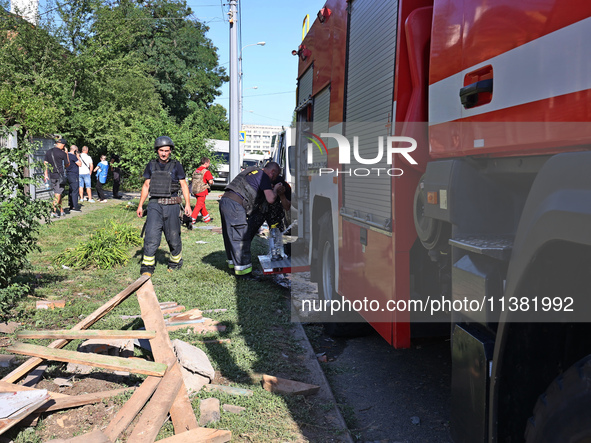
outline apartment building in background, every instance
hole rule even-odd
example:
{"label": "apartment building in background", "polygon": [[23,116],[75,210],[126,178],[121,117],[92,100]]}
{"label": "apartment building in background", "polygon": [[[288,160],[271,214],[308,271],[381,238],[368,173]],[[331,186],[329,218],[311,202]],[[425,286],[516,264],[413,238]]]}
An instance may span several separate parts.
{"label": "apartment building in background", "polygon": [[271,154],[273,137],[282,131],[282,126],[257,125],[255,124],[242,124],[242,130],[245,134],[243,146],[244,155],[255,154],[259,153],[266,156]]}

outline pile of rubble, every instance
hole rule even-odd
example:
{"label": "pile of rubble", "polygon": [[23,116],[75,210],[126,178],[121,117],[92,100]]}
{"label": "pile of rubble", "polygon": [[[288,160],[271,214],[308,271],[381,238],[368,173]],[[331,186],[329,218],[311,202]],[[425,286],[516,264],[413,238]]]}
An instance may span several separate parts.
{"label": "pile of rubble", "polygon": [[[174,322],[166,322],[151,281],[148,276],[143,276],[69,330],[55,331],[25,331],[17,335],[19,339],[32,338],[57,338],[47,347],[16,342],[5,349],[9,352],[33,356],[0,381],[0,415],[0,434],[31,415],[95,403],[122,393],[128,389],[72,396],[29,387],[41,379],[43,370],[34,370],[46,360],[67,362],[75,373],[94,367],[147,375],[147,377],[132,395],[105,429],[98,430],[66,440],[53,440],[53,442],[115,442],[141,412],[128,440],[135,442],[154,442],[162,426],[170,414],[174,426],[175,436],[160,441],[173,442],[189,442],[208,441],[225,442],[231,439],[231,431],[201,427],[219,418],[219,400],[217,416],[215,412],[215,399],[210,399],[203,405],[199,422],[194,414],[188,395],[188,390],[197,390],[211,382],[215,373],[205,353],[199,349],[179,340],[170,341],[167,328]],[[136,291],[141,310],[141,314],[146,330],[112,331],[86,330]],[[133,348],[128,347],[131,340],[148,340],[154,362],[133,357]],[[73,339],[90,339],[81,345],[77,351],[69,351],[61,349]],[[198,325],[219,327],[216,323],[201,321]],[[26,375],[25,383],[21,386],[14,383]],[[180,320],[193,321],[197,318],[184,319]],[[195,317],[197,313],[193,312],[188,315]]]}
{"label": "pile of rubble", "polygon": [[[6,351],[32,357],[0,380],[0,434],[20,422],[24,424],[31,423],[39,414],[97,403],[127,391],[133,391],[132,395],[106,427],[65,440],[60,438],[51,442],[113,443],[125,432],[130,433],[128,441],[153,443],[162,426],[170,415],[176,435],[159,441],[166,442],[226,442],[231,440],[231,431],[203,427],[220,420],[220,404],[217,398],[202,399],[200,403],[200,417],[198,422],[189,399],[189,393],[201,390],[220,391],[236,395],[253,396],[252,390],[214,384],[215,371],[204,351],[181,340],[170,341],[168,332],[180,329],[190,329],[193,333],[220,332],[225,330],[225,326],[214,320],[203,317],[203,313],[226,311],[222,309],[207,311],[195,309],[184,312],[185,307],[172,302],[159,302],[150,278],[144,275],[69,330],[22,331],[17,334],[18,339],[56,339],[50,345],[42,346],[18,342],[5,347]],[[41,379],[48,360],[68,363],[66,371],[75,374],[88,374],[95,368],[107,369],[122,377],[132,373],[147,375],[141,386],[72,396],[33,388]],[[91,326],[136,292],[142,315],[120,317],[124,319],[142,318],[145,330],[88,330]],[[262,387],[268,391],[286,394],[310,395],[319,391],[317,386],[262,374]],[[153,354],[154,362],[134,357],[134,346],[145,348]],[[75,351],[61,349],[76,338],[84,340]],[[224,403],[223,411],[240,414],[245,408]],[[203,343],[226,343],[230,339],[204,340]],[[23,384],[14,384],[24,376]],[[62,379],[64,385],[71,385],[68,380]],[[53,308],[43,305],[39,309]]]}

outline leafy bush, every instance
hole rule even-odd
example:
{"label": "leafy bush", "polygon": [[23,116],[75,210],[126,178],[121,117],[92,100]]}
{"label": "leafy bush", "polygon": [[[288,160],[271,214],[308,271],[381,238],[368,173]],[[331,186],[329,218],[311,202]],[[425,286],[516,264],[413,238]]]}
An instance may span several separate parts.
{"label": "leafy bush", "polygon": [[48,220],[51,207],[51,201],[31,200],[27,192],[28,186],[35,183],[34,179],[25,176],[26,168],[30,168],[29,156],[35,148],[34,144],[23,141],[19,141],[18,147],[7,148],[7,141],[13,130],[4,126],[0,126],[0,146],[2,146],[2,156],[0,156],[0,315],[5,315],[15,299],[23,295],[29,288],[25,285],[14,283],[14,277],[28,265],[27,254],[34,250],[39,250],[36,243],[42,219]]}
{"label": "leafy bush", "polygon": [[55,257],[54,263],[76,269],[94,268],[109,269],[119,265],[126,264],[130,258],[128,250],[130,246],[138,246],[142,244],[142,240],[136,227],[123,223],[111,220],[109,224],[95,233],[91,234],[89,240],[80,244],[76,247],[67,249]]}

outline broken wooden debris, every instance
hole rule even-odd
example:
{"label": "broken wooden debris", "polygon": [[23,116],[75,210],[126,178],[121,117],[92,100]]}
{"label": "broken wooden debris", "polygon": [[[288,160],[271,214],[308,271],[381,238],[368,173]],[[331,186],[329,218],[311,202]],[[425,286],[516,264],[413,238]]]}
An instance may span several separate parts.
{"label": "broken wooden debris", "polygon": [[148,339],[155,337],[155,331],[135,330],[85,330],[58,330],[22,331],[16,334],[19,339],[68,339],[72,340],[79,339]]}
{"label": "broken wooden debris", "polygon": [[189,323],[183,324],[184,323],[176,324],[170,324],[166,326],[167,331],[171,332],[174,331],[187,328],[192,329],[194,333],[220,332],[224,332],[227,326],[219,324],[221,322],[214,321],[210,319],[202,319],[204,320],[193,324]]}
{"label": "broken wooden debris", "polygon": [[220,404],[219,399],[215,398],[200,399],[200,411],[199,426],[205,426],[221,419],[220,408]]}
{"label": "broken wooden debris", "polygon": [[46,443],[112,443],[100,430],[96,430],[89,433],[84,434],[68,439],[54,439]]}
{"label": "broken wooden debris", "polygon": [[48,412],[52,411],[72,408],[86,405],[100,402],[106,399],[111,398],[126,392],[132,391],[136,388],[131,387],[129,388],[124,388],[112,390],[72,396],[67,396],[60,398],[52,398],[38,408],[35,412]]}
{"label": "broken wooden debris", "polygon": [[198,309],[192,309],[190,310],[176,315],[171,317],[166,321],[170,324],[175,323],[186,322],[203,319],[202,312]]}
{"label": "broken wooden debris", "polygon": [[221,385],[214,384],[210,384],[205,386],[204,385],[204,389],[208,391],[215,391],[222,392],[233,395],[249,396],[253,396],[253,391],[248,389]]}
{"label": "broken wooden debris", "polygon": [[162,379],[158,377],[147,377],[137,390],[136,389],[132,396],[123,406],[112,420],[104,431],[104,433],[108,438],[112,442],[116,441],[120,434],[123,433],[136,416],[142,409],[154,392]]}
{"label": "broken wooden debris", "polygon": [[262,380],[262,385],[264,389],[270,392],[285,394],[303,395],[305,396],[314,394],[318,392],[320,388],[319,386],[308,384],[301,382],[285,379],[264,374]]}
{"label": "broken wooden debris", "polygon": [[158,301],[151,281],[149,281],[137,291],[137,296],[145,326],[148,329],[156,330],[156,337],[150,340],[150,344],[155,361],[165,363],[170,367],[170,371],[176,372],[181,380],[181,387],[170,410],[170,414],[174,425],[175,433],[180,433],[198,427],[196,418],[191,405],[186,388],[182,382],[182,377],[179,366],[171,344],[169,336],[165,326],[163,317],[157,312],[158,308]]}
{"label": "broken wooden debris", "polygon": [[65,306],[65,300],[40,300],[36,302],[36,309],[50,309],[52,310],[56,308],[64,308]]}
{"label": "broken wooden debris", "polygon": [[[171,442],[230,442],[231,432],[199,427],[188,396],[180,364],[175,355],[152,283],[147,276],[143,276],[71,329],[63,332],[72,335],[62,335],[47,347],[16,343],[9,350],[16,353],[35,356],[0,381],[0,391],[15,388],[10,391],[36,391],[31,388],[11,384],[15,380],[26,375],[45,360],[77,362],[110,369],[123,369],[138,373],[152,374],[154,369],[158,367],[157,375],[150,375],[125,404],[104,431],[97,430],[65,440],[52,440],[53,443],[110,443],[117,440],[139,413],[143,411],[129,439],[135,442],[153,442],[169,412],[172,419],[176,435],[165,440]],[[149,341],[156,363],[131,357],[126,359],[118,356],[85,353],[60,349],[72,339],[87,338],[88,334],[79,334],[75,332],[88,328],[136,290],[144,323],[152,332]],[[37,408],[37,413],[89,404],[124,392],[130,388],[99,393],[70,396],[50,392],[50,398]],[[128,336],[129,332],[100,331],[96,337],[104,337],[110,340],[124,336],[130,343],[137,335]],[[95,339],[97,346],[87,346],[88,350],[111,353],[111,348]],[[13,424],[0,421],[0,432]],[[148,333],[143,330],[140,334],[143,342]],[[213,376],[208,368],[200,371]],[[199,375],[206,383],[210,377]],[[45,335],[40,338],[53,338],[54,336]],[[219,401],[216,414],[219,418]],[[33,414],[26,419],[31,422]],[[50,334],[56,331],[41,331]],[[216,327],[217,323],[206,325]],[[122,346],[117,345],[118,352]],[[147,367],[148,372],[141,370]]]}
{"label": "broken wooden debris", "polygon": [[[78,346],[77,351],[82,352],[116,356],[128,358],[133,357],[134,351],[134,339],[90,339],[83,342]],[[93,366],[69,362],[67,368],[68,372],[83,374],[87,374],[93,371]],[[129,376],[128,371],[114,371],[120,375]]]}
{"label": "broken wooden debris", "polygon": [[77,349],[80,352],[126,357],[132,357],[134,353],[133,339],[111,339],[107,340],[101,339],[89,339],[80,344]]}
{"label": "broken wooden debris", "polygon": [[[136,291],[150,279],[148,275],[143,275],[124,290],[112,298],[72,328],[72,330],[80,330],[88,328],[125,300],[130,295]],[[2,380],[9,382],[14,382],[21,378],[43,362],[43,359],[36,357],[30,359],[5,376]],[[59,339],[48,345],[48,347],[58,349],[63,347],[71,340],[65,339]]]}
{"label": "broken wooden debris", "polygon": [[[159,384],[150,400],[143,410],[142,414],[131,435],[128,440],[135,443],[143,443],[141,442],[153,443],[161,428],[164,423],[183,384],[182,376],[180,376],[180,371],[172,370],[179,367],[176,361]],[[193,415],[191,408],[191,415]]]}
{"label": "broken wooden debris", "polygon": [[168,308],[163,309],[161,310],[162,314],[171,314],[179,312],[182,312],[185,308],[184,306],[180,305],[179,306],[175,306]]}
{"label": "broken wooden debris", "polygon": [[86,364],[92,366],[115,370],[123,370],[135,373],[147,375],[163,376],[166,371],[166,365],[162,363],[138,360],[98,354],[91,354],[59,349],[54,349],[36,345],[20,343],[15,343],[6,349],[11,352],[19,354],[33,356],[47,360],[78,363]]}
{"label": "broken wooden debris", "polygon": [[231,431],[223,430],[199,427],[158,441],[161,443],[225,443],[231,441]]}

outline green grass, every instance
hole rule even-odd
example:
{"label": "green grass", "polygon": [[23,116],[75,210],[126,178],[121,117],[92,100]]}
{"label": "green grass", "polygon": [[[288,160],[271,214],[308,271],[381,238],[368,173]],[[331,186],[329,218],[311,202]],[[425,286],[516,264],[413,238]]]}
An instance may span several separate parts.
{"label": "green grass", "polygon": [[[199,399],[209,397],[218,397],[221,404],[227,403],[245,407],[243,414],[232,414],[221,411],[222,419],[212,427],[231,430],[234,441],[303,441],[306,433],[322,436],[311,440],[322,441],[334,434],[334,430],[324,429],[319,424],[326,406],[302,397],[284,397],[264,391],[257,380],[257,374],[265,373],[306,382],[306,372],[297,357],[303,352],[290,333],[289,292],[269,279],[258,282],[238,282],[226,270],[222,235],[199,229],[189,231],[183,227],[182,232],[184,266],[181,270],[173,273],[167,272],[168,250],[164,237],[156,255],[157,267],[152,279],[159,302],[174,301],[187,309],[197,308],[202,310],[227,309],[223,312],[204,314],[228,327],[225,332],[198,336],[181,329],[170,333],[171,340],[177,338],[203,349],[208,355],[213,366],[221,374],[224,383],[253,390],[253,397],[239,397],[217,392],[200,392],[191,399],[195,412],[199,417]],[[140,231],[145,220],[136,217],[134,205],[118,202],[79,216],[60,220],[43,227],[39,243],[41,251],[29,257],[33,266],[19,277],[34,287],[33,293],[22,299],[12,312],[13,320],[23,323],[20,329],[51,329],[70,328],[139,277],[142,246],[128,246],[129,262],[110,269],[65,269],[54,263],[54,258],[62,252],[88,240],[92,234],[115,221]],[[132,296],[94,325],[95,329],[135,329],[141,326],[141,320],[123,320],[119,316],[141,314],[136,297]],[[35,310],[35,302],[39,299],[65,299],[66,308],[53,310]],[[253,258],[266,252],[266,245],[257,239],[253,244]],[[217,226],[220,220],[217,202],[206,201]],[[36,441],[29,428],[17,435],[17,441]],[[210,338],[231,338],[231,343],[205,344],[201,340]],[[164,425],[158,438],[173,434],[169,423]],[[65,348],[74,350],[81,341],[72,341]],[[48,344],[51,340],[32,340],[31,343]],[[0,369],[0,377],[8,373],[9,369]],[[56,370],[66,367],[58,364]]]}

